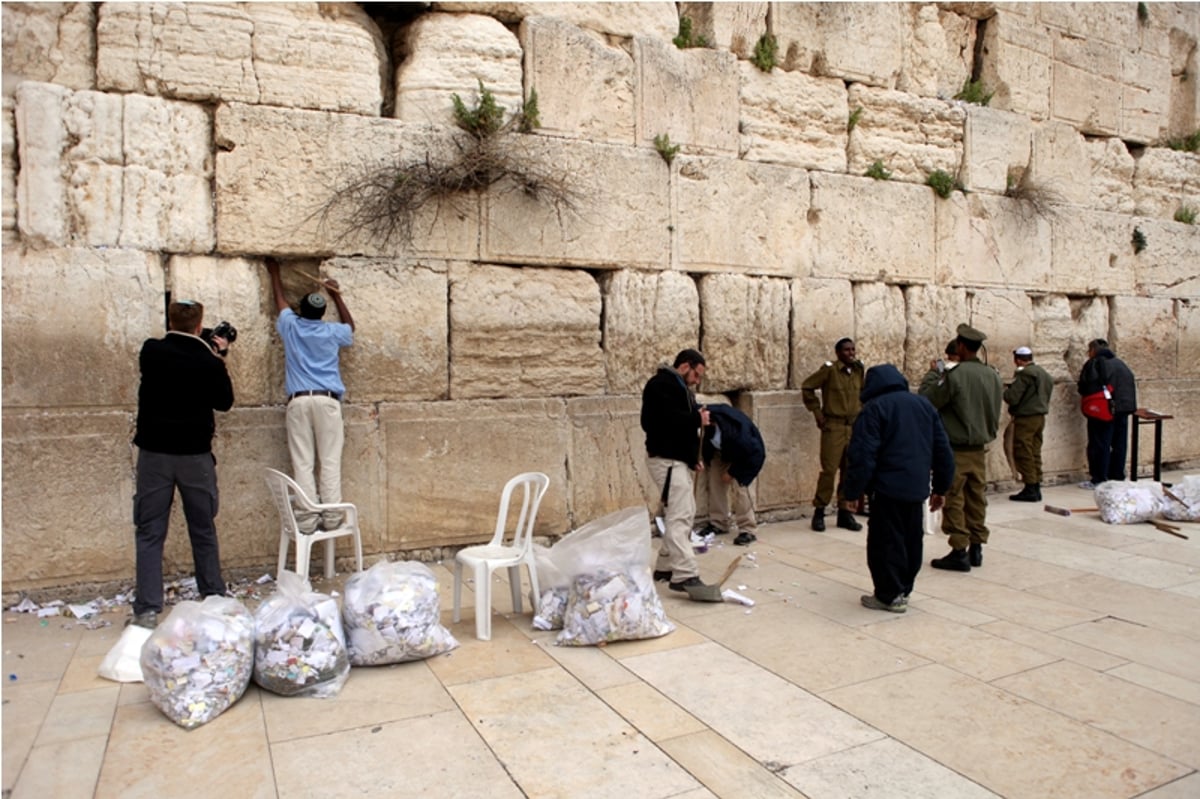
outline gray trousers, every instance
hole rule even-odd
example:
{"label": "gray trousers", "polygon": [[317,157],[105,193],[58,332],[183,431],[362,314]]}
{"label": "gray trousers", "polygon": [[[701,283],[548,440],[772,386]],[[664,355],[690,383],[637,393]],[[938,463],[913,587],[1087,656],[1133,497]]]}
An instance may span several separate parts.
{"label": "gray trousers", "polygon": [[163,610],[163,552],[175,490],[179,489],[191,544],[198,591],[202,597],[225,594],[226,587],[221,575],[217,535],[214,520],[218,510],[218,495],[214,457],[211,452],[195,455],[175,455],[139,450],[134,508],[136,556],[136,597],[133,603],[134,614]]}

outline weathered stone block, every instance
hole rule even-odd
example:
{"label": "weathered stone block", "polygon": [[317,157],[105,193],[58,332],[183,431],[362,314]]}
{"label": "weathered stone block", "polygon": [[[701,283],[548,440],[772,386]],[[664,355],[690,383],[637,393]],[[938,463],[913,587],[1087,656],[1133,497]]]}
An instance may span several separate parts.
{"label": "weathered stone block", "polygon": [[377,115],[382,107],[385,54],[379,30],[362,9],[353,4],[292,3],[186,4],[101,4],[96,29],[96,80],[100,89],[149,94],[190,100],[258,103]]}
{"label": "weathered stone block", "polygon": [[0,109],[0,229],[7,231],[16,229],[16,176],[17,172],[16,151],[16,138],[13,101],[8,95],[4,95]]}
{"label": "weathered stone block", "polygon": [[892,172],[894,179],[922,183],[931,172],[940,169],[955,177],[959,174],[963,158],[963,132],[966,113],[962,104],[861,85],[852,85],[849,90],[849,107],[864,109],[849,138],[847,170],[852,174],[862,174],[878,159]]}
{"label": "weathered stone block", "polygon": [[768,162],[832,172],[843,172],[846,168],[847,123],[849,114],[845,84],[838,79],[813,77],[800,72],[786,72],[776,68],[768,75],[749,63],[740,63],[740,156],[747,160]]}
{"label": "weathered stone block", "polygon": [[[808,172],[799,169],[726,159],[698,157],[677,158],[677,209],[675,215],[680,267],[693,272],[715,270],[791,276],[808,273],[811,268],[811,236],[807,216],[809,192]],[[788,198],[784,203],[772,198]]]}
{"label": "weathered stone block", "polygon": [[395,75],[396,117],[409,122],[455,125],[451,96],[457,94],[469,109],[479,101],[480,83],[495,96],[496,103],[510,114],[516,112],[524,101],[522,89],[522,50],[515,34],[494,18],[477,14],[423,14],[397,35],[397,50],[400,63]]}
{"label": "weathered stone block", "polygon": [[854,338],[854,300],[852,286],[849,280],[802,278],[791,282],[792,312],[791,373],[788,387],[798,389],[806,377],[814,372],[827,360],[833,360],[835,342],[844,337]]}
{"label": "weathered stone block", "polygon": [[555,18],[531,17],[521,23],[519,37],[524,53],[524,65],[529,93],[536,91],[541,124],[538,131],[546,133],[628,145],[635,142],[634,65],[631,56],[619,47],[608,44],[598,35]]}
{"label": "weathered stone block", "polygon": [[2,7],[2,50],[5,98],[11,95],[20,79],[58,84],[73,89],[90,89],[95,87],[95,3],[5,3]]}
{"label": "weathered stone block", "polygon": [[679,17],[692,20],[693,36],[702,37],[712,46],[731,51],[742,59],[750,59],[761,36],[767,33],[767,18],[769,2],[734,2],[724,3],[702,2],[679,2]]}
{"label": "weathered stone block", "polygon": [[1135,280],[1138,293],[1148,296],[1184,298],[1200,298],[1200,269],[1196,269],[1200,261],[1200,235],[1194,225],[1158,219],[1135,218],[1129,220],[1141,230],[1147,241],[1147,248],[1134,259]]}
{"label": "weathered stone block", "polygon": [[1050,216],[1053,266],[1052,290],[1067,293],[1079,293],[1130,294],[1134,285],[1135,254],[1132,239],[1135,224],[1128,216],[1080,210],[1070,213]]}
{"label": "weathered stone block", "polygon": [[1179,320],[1176,313],[1178,301],[1155,297],[1117,296],[1112,298],[1110,307],[1111,325],[1114,332],[1113,349],[1120,358],[1126,362],[1138,377],[1143,379],[1172,378],[1179,372],[1177,359]]}
{"label": "weathered stone block", "polygon": [[935,205],[937,224],[937,281],[944,284],[1006,288],[1047,289],[1051,284],[1051,223],[1027,203],[1004,197],[956,193]]}
{"label": "weathered stone block", "polygon": [[3,401],[5,408],[42,408],[135,406],[138,386],[138,352],[145,338],[160,336],[166,331],[163,312],[164,278],[157,254],[118,249],[61,249],[31,250],[5,246],[3,269]]}
{"label": "weathered stone block", "polygon": [[569,529],[567,459],[571,441],[570,423],[562,399],[383,404],[378,410],[378,424],[385,438],[384,498],[387,510],[387,526],[382,545],[389,551],[486,542],[494,532],[500,492],[512,475],[527,471],[541,471],[552,479],[539,509],[534,535],[557,535]]}
{"label": "weathered stone block", "polygon": [[935,254],[934,193],[926,186],[812,172],[813,197],[809,215],[814,230],[813,276],[901,282],[924,282],[932,279]]}
{"label": "weathered stone block", "polygon": [[604,303],[603,338],[607,377],[607,394],[640,394],[642,387],[662,362],[671,362],[679,351],[700,346],[700,302],[696,283],[689,275],[674,271],[657,273],[619,270],[603,274],[599,280]]}
{"label": "weathered stone block", "polygon": [[1178,368],[1177,377],[1188,378],[1200,378],[1200,303],[1187,300],[1177,302],[1178,326],[1177,356]]}
{"label": "weathered stone block", "polygon": [[485,201],[481,260],[505,263],[651,268],[667,268],[670,256],[669,169],[654,151],[567,141],[543,137],[522,137],[518,145],[523,155],[554,171],[565,188],[566,202],[556,203],[549,198],[536,199],[506,182],[489,188]]}
{"label": "weathered stone block", "polygon": [[899,4],[824,3],[775,3],[773,9],[772,25],[784,55],[784,68],[890,89],[895,87],[903,63],[903,10]]}
{"label": "weathered stone block", "polygon": [[1093,161],[1084,137],[1071,125],[1056,121],[1045,121],[1034,126],[1030,159],[1027,172],[1021,173],[1015,170],[1011,175],[1016,196],[1044,205],[1058,205],[1065,204],[1089,206],[1093,199],[1088,181],[1080,180],[1080,176],[1091,174]]}
{"label": "weathered stone block", "polygon": [[[1174,416],[1174,419],[1164,421],[1162,456],[1164,464],[1186,464],[1189,469],[1194,469],[1197,464],[1196,454],[1200,449],[1200,431],[1189,421],[1200,418],[1200,379],[1163,381],[1149,380],[1138,380],[1138,405]],[[1140,443],[1139,462],[1142,467],[1141,474],[1145,476],[1152,474],[1148,466],[1152,463],[1153,449],[1152,428],[1147,427],[1143,432]]]}
{"label": "weathered stone block", "polygon": [[853,289],[856,350],[858,358],[868,365],[891,362],[902,370],[907,328],[905,295],[899,286],[873,282],[854,284]]}
{"label": "weathered stone block", "polygon": [[903,370],[911,386],[915,390],[933,362],[944,357],[944,350],[948,341],[955,337],[955,331],[958,324],[969,318],[967,293],[962,289],[933,284],[907,286],[904,290],[906,335],[904,345],[904,364],[894,363]]}
{"label": "weathered stone block", "polygon": [[1157,55],[1142,51],[1123,50],[1121,52],[1121,80],[1123,85],[1120,126],[1121,139],[1149,144],[1159,141],[1168,128],[1172,81],[1171,63],[1167,54]]}
{"label": "weathered stone block", "polygon": [[641,396],[624,397],[583,397],[567,400],[566,410],[570,428],[569,470],[571,475],[569,505],[572,529],[612,511],[636,505],[656,506],[658,501],[646,462],[645,435],[640,425]]}
{"label": "weathered stone block", "polygon": [[984,60],[980,78],[987,90],[994,92],[990,107],[1023,114],[1035,120],[1047,119],[1050,115],[1050,94],[1052,38],[1047,28],[1019,9],[1032,10],[1031,6],[1005,5],[989,18],[984,33],[984,50],[990,56]]}
{"label": "weathered stone block", "polygon": [[762,470],[756,481],[757,493],[755,506],[757,511],[811,506],[811,499],[819,472],[819,431],[810,412],[805,408],[799,391],[749,393],[748,408],[742,408],[759,428],[768,454]]}
{"label": "weathered stone block", "polygon": [[1071,319],[1074,324],[1074,330],[1064,354],[1064,359],[1068,366],[1068,373],[1072,379],[1077,379],[1082,368],[1088,357],[1088,342],[1097,338],[1103,338],[1118,344],[1114,327],[1110,323],[1110,306],[1111,298],[1101,297],[1069,298]]}
{"label": "weathered stone block", "polygon": [[980,292],[969,298],[970,318],[965,321],[986,334],[985,350],[981,350],[981,358],[1005,374],[1011,373],[1012,351],[1020,346],[1029,346],[1033,339],[1034,316],[1031,299],[1026,293],[1018,291],[992,290],[987,292]]}
{"label": "weathered stone block", "polygon": [[1172,150],[1165,148],[1147,148],[1136,161],[1133,176],[1134,212],[1140,215],[1171,219],[1180,207],[1186,205],[1200,210],[1200,154]]}
{"label": "weathered stone block", "polygon": [[1089,72],[1059,61],[1054,61],[1051,72],[1051,114],[1056,119],[1070,123],[1085,134],[1110,136],[1118,134],[1121,114],[1121,84],[1093,72]]}
{"label": "weathered stone block", "polygon": [[1125,45],[1136,40],[1139,24],[1137,14],[1119,6],[1104,3],[1084,2],[1068,2],[1049,4],[1031,4],[1031,8],[1036,9],[1037,19],[1044,24],[1058,29],[1067,34],[1063,39],[1091,40],[1097,43],[1111,43]]}
{"label": "weathered stone block", "polygon": [[450,272],[450,386],[452,398],[588,395],[605,390],[604,358],[600,345],[601,298],[596,280],[585,271],[569,270],[455,265]]}
{"label": "weathered stone block", "polygon": [[739,95],[740,75],[737,58],[730,52],[699,48],[679,49],[668,41],[636,36],[633,51],[639,77],[636,86],[637,139],[643,147],[653,147],[656,136],[667,135],[673,145],[679,145],[687,152],[734,154],[738,152]]}
{"label": "weathered stone block", "polygon": [[[1081,334],[1078,321],[1074,316],[1077,304],[1060,294],[1048,294],[1031,296],[1032,340],[1026,344],[1034,350],[1034,361],[1047,370],[1056,381],[1074,381],[1078,376],[1077,369],[1073,370],[1074,362],[1068,363],[1068,353],[1080,346],[1079,338]],[[1104,308],[1103,327],[1107,326],[1107,309],[1101,300],[1087,306],[1089,312],[1084,318],[1091,318],[1099,309]],[[1083,344],[1086,358],[1086,338]],[[1082,360],[1078,360],[1078,366],[1082,367]]]}
{"label": "weathered stone block", "polygon": [[1026,116],[977,105],[967,105],[963,142],[963,156],[961,176],[962,186],[971,191],[980,191],[1002,194],[1008,189],[1010,178],[1015,182],[1026,170],[1030,161],[1034,126]]}
{"label": "weathered stone block", "polygon": [[1135,166],[1135,162],[1124,142],[1116,138],[1084,140],[1084,150],[1089,162],[1090,180],[1069,181],[1074,191],[1084,190],[1088,192],[1088,204],[1094,209],[1127,214],[1132,213],[1134,208],[1132,184]]}
{"label": "weathered stone block", "polygon": [[576,26],[601,33],[626,38],[642,35],[654,36],[668,41],[677,34],[679,13],[674,2],[595,2],[579,3],[557,2],[437,2],[432,4],[434,11],[465,12],[490,15],[505,23],[517,23],[528,17],[537,16],[556,17]]}
{"label": "weathered stone block", "polygon": [[1079,399],[1074,376],[1069,381],[1056,383],[1052,396],[1043,437],[1042,456],[1044,477],[1043,484],[1063,482],[1073,482],[1087,476],[1086,450],[1086,421],[1079,409]]}
{"label": "weathered stone block", "polygon": [[355,214],[365,214],[372,208],[361,193],[350,192],[331,207],[335,193],[366,177],[397,173],[427,161],[441,166],[455,157],[454,133],[442,128],[355,116],[230,104],[221,106],[216,113],[216,195],[218,248],[225,253],[324,254],[390,255],[405,251],[451,257],[476,257],[478,236],[478,196],[466,192],[439,200],[434,198],[417,206],[410,220],[411,242],[400,233],[388,242],[355,219]]}
{"label": "weathered stone block", "polygon": [[974,20],[953,10],[931,4],[906,4],[901,7],[901,15],[906,19],[902,32],[902,64],[896,86],[898,90],[926,97],[952,97],[971,76],[976,29]]}
{"label": "weathered stone block", "polygon": [[791,301],[788,281],[729,274],[715,274],[701,277],[698,282],[701,308],[702,330],[701,347],[708,362],[704,389],[710,392],[781,389],[787,385],[789,356],[788,325]]}

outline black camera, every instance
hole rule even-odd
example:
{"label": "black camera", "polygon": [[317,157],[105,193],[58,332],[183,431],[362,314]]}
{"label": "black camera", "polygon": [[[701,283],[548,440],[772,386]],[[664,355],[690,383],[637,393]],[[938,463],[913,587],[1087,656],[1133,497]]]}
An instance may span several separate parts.
{"label": "black camera", "polygon": [[227,321],[222,321],[214,328],[203,328],[199,336],[210,345],[215,352],[221,355],[226,355],[229,349],[218,350],[214,341],[214,337],[224,338],[230,345],[237,339],[237,331],[235,327]]}

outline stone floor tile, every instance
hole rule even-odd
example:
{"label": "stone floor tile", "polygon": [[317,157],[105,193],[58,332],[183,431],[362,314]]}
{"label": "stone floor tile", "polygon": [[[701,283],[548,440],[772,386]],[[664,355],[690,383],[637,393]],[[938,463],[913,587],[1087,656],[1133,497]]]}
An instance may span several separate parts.
{"label": "stone floor tile", "polygon": [[[804,537],[805,545],[799,550],[806,556],[827,564],[853,572],[865,569],[865,536],[852,541],[828,534],[808,532]],[[852,534],[858,536],[863,536],[863,534]]]}
{"label": "stone floor tile", "polygon": [[453,701],[428,666],[429,660],[399,664],[352,668],[345,684],[336,696],[328,698],[283,697],[264,690],[260,691],[262,707],[268,740],[274,743],[385,723],[449,710],[454,708]]}
{"label": "stone floor tile", "polygon": [[[597,690],[636,682],[637,678],[614,659],[614,654],[632,642],[622,642],[601,647],[595,646],[556,646],[554,642],[560,631],[535,631],[528,633],[533,643],[581,682]],[[688,628],[680,627],[664,638],[672,638]]]}
{"label": "stone floor tile", "polygon": [[[655,638],[615,642],[609,644],[600,649],[608,656],[620,660],[627,657],[653,652],[664,651],[701,643],[706,639],[688,625],[678,622],[672,622],[677,626],[674,631],[666,635]],[[710,603],[714,613],[727,615],[738,613],[741,606],[725,603]],[[682,600],[688,604],[695,605],[706,603],[695,603],[688,600]],[[559,649],[576,649],[579,647],[555,647]],[[593,650],[597,647],[585,647]]]}
{"label": "stone floor tile", "polygon": [[807,572],[816,573],[839,567],[813,557],[807,546],[799,546],[794,549],[790,548],[798,543],[798,538],[792,537],[787,543],[787,547],[776,546],[773,539],[763,544],[771,547],[770,559],[802,570]]}
{"label": "stone floor tile", "polygon": [[35,741],[35,747],[107,734],[112,725],[119,692],[119,685],[107,681],[105,686],[92,690],[67,693],[60,692],[51,704]]}
{"label": "stone floor tile", "polygon": [[534,672],[454,685],[449,690],[479,734],[527,796],[596,797],[631,796],[646,797],[667,797],[698,787],[695,780],[627,722],[580,683],[557,667]]}
{"label": "stone floor tile", "polygon": [[[279,799],[334,799],[367,796],[488,797],[492,799],[520,798],[523,794],[463,716],[456,711],[449,711],[332,733],[312,739],[299,739],[272,744],[270,755],[274,763]],[[336,756],[314,761],[314,752],[331,753]]]}
{"label": "stone floor tile", "polygon": [[887,619],[864,629],[870,635],[928,660],[943,664],[981,681],[988,682],[1002,676],[1015,673],[1054,661],[1056,657],[993,635],[981,630],[927,614],[907,614],[901,623],[892,623]]}
{"label": "stone floor tile", "polygon": [[80,635],[73,621],[67,624],[68,629],[62,629],[62,619],[48,620],[60,626],[52,629],[48,623],[44,628],[39,621],[28,614],[6,614],[6,619],[16,617],[15,623],[4,625],[2,645],[2,669],[6,679],[27,682],[39,680],[60,681],[74,656]]}
{"label": "stone floor tile", "polygon": [[717,797],[752,797],[756,799],[805,799],[802,795],[771,771],[724,738],[709,730],[662,741],[660,745],[665,752],[705,785]]}
{"label": "stone floor tile", "polygon": [[960,624],[972,626],[981,626],[995,621],[994,617],[944,599],[939,599],[922,595],[916,588],[909,600],[910,611],[917,610]]}
{"label": "stone floor tile", "polygon": [[1126,659],[1095,649],[1074,643],[1053,633],[1045,633],[1008,621],[995,621],[979,627],[982,631],[1075,663],[1097,670],[1111,669],[1127,663]]}
{"label": "stone floor tile", "polygon": [[917,581],[921,592],[991,616],[1045,631],[1053,630],[1097,618],[1101,613],[1087,610],[1065,600],[1059,601],[1042,596],[1038,587],[1021,591],[978,578],[974,569],[970,574],[930,569],[927,576],[924,571]]}
{"label": "stone floor tile", "polygon": [[186,730],[173,723],[151,703],[118,705],[95,795],[96,799],[154,799],[164,797],[179,799],[211,797],[216,785],[223,795],[259,799],[276,797],[274,772],[266,737],[259,690],[252,685],[241,699],[212,721],[191,730]]}
{"label": "stone floor tile", "polygon": [[1200,543],[1193,537],[1186,541],[1167,536],[1162,539],[1144,542],[1123,548],[1123,552],[1149,557],[1168,562],[1188,565],[1196,569],[1200,575]]}
{"label": "stone floor tile", "polygon": [[120,694],[118,700],[118,705],[131,704],[150,701],[149,690],[143,683],[125,683],[121,685]]}
{"label": "stone floor tile", "polygon": [[912,799],[997,799],[996,794],[967,779],[929,757],[891,739],[885,739],[832,754],[788,768],[780,776],[812,799],[873,799],[890,796]]}
{"label": "stone floor tile", "polygon": [[1181,596],[1164,606],[1162,592],[1145,586],[1136,585],[1106,576],[1090,575],[1059,583],[1031,588],[1030,593],[1093,610],[1102,615],[1111,615],[1156,629],[1200,638],[1200,626],[1195,622],[1200,616],[1200,599]]}
{"label": "stone floor tile", "polygon": [[[884,642],[860,629],[850,629],[800,608],[788,606],[773,606],[757,610],[749,617],[709,617],[694,622],[698,632],[794,684],[810,691],[817,692],[924,665],[929,661],[909,651]],[[876,613],[858,606],[863,614]]]}
{"label": "stone floor tile", "polygon": [[1185,679],[1193,680],[1200,676],[1200,640],[1150,628],[1118,618],[1107,617],[1057,631],[1057,635],[1087,646],[1102,650]]}
{"label": "stone floor tile", "polygon": [[[1027,557],[1079,571],[1102,575],[1153,588],[1162,588],[1187,582],[1194,578],[1187,565],[1150,558],[1107,547],[1098,543],[1083,543],[1068,541],[1050,534],[1044,535],[1024,531],[1008,530],[1013,546]],[[1154,530],[1147,524],[1146,529]]]}
{"label": "stone floor tile", "polygon": [[1138,799],[1194,799],[1200,795],[1200,772],[1195,772],[1189,775],[1162,785],[1155,789],[1139,795]]}
{"label": "stone floor tile", "polygon": [[105,655],[84,655],[77,652],[76,656],[72,658],[60,682],[60,692],[84,691],[93,690],[101,687],[114,685],[114,682],[99,676],[98,668]]}
{"label": "stone floor tile", "polygon": [[1182,584],[1177,586],[1173,586],[1166,590],[1179,595],[1200,599],[1200,580]]}
{"label": "stone floor tile", "polygon": [[62,741],[34,747],[13,788],[10,799],[68,799],[72,797],[91,797],[96,788],[97,780],[106,751],[107,733],[90,737]]}
{"label": "stone floor tile", "polygon": [[1089,799],[1126,799],[1191,771],[1188,767],[935,663],[915,670],[825,692],[823,697],[889,735],[1007,799],[1044,799],[1048,797],[1085,797]]}
{"label": "stone floor tile", "polygon": [[882,737],[880,733],[793,684],[716,643],[706,643],[697,646],[625,659],[625,665],[684,709],[759,762],[787,766]]}
{"label": "stone floor tile", "polygon": [[450,628],[460,645],[455,650],[424,661],[445,686],[479,679],[540,669],[553,665],[553,660],[527,636],[502,617],[493,617],[490,641],[476,639],[473,619],[465,617],[463,621]]}
{"label": "stone floor tile", "polygon": [[0,715],[2,722],[2,740],[0,770],[3,776],[3,788],[7,790],[13,786],[45,718],[55,698],[57,685],[49,680],[21,683],[5,683],[3,690],[3,709]]}
{"label": "stone floor tile", "polygon": [[659,743],[663,740],[706,730],[704,725],[653,688],[640,681],[595,691],[600,698],[650,740]]}
{"label": "stone floor tile", "polygon": [[1126,740],[1194,767],[1200,765],[1200,713],[1192,704],[1072,663],[1060,662],[994,681],[996,686],[1097,728],[1110,732]]}
{"label": "stone floor tile", "polygon": [[1200,705],[1200,674],[1194,679],[1186,679],[1135,663],[1129,663],[1106,671],[1110,675],[1195,705]]}
{"label": "stone floor tile", "polygon": [[[997,544],[990,543],[984,549],[984,566],[971,572],[973,576],[1012,588],[1023,589],[1046,583],[1058,582],[1080,576],[1086,573],[1078,570],[1042,561],[1006,551]],[[1007,531],[1001,530],[1000,534]]]}

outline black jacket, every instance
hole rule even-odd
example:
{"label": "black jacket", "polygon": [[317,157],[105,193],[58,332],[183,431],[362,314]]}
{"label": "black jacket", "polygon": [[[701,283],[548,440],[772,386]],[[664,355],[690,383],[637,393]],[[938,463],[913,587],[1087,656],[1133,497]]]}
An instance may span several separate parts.
{"label": "black jacket", "polygon": [[1078,391],[1082,397],[1099,391],[1106,385],[1112,386],[1113,406],[1113,413],[1131,413],[1137,409],[1136,382],[1134,375],[1127,365],[1113,354],[1110,349],[1102,348],[1083,365],[1078,383]]}
{"label": "black jacket", "polygon": [[717,404],[708,406],[712,424],[705,431],[703,454],[706,465],[710,463],[716,451],[713,445],[714,431],[719,429],[721,437],[721,458],[728,466],[729,473],[741,486],[748,486],[761,470],[765,459],[765,446],[759,430],[746,414],[731,406]]}
{"label": "black jacket", "polygon": [[845,500],[856,500],[864,493],[878,493],[899,501],[919,502],[930,496],[931,476],[933,493],[944,495],[950,488],[955,472],[954,453],[938,412],[926,398],[909,392],[907,381],[892,364],[882,364],[867,370],[862,396],[863,407],[854,425],[847,452],[848,464],[842,488]]}
{"label": "black jacket", "polygon": [[672,459],[682,461],[694,469],[698,463],[700,448],[699,431],[701,424],[699,410],[692,393],[685,384],[683,379],[673,368],[663,366],[645,385],[642,397],[641,426],[646,435],[646,448],[649,456]]}
{"label": "black jacket", "polygon": [[135,443],[139,448],[157,453],[187,455],[209,453],[215,429],[213,410],[228,411],[234,402],[232,385],[223,360],[214,354],[208,344],[196,336],[171,331],[163,339],[146,339],[139,356],[141,375]]}

